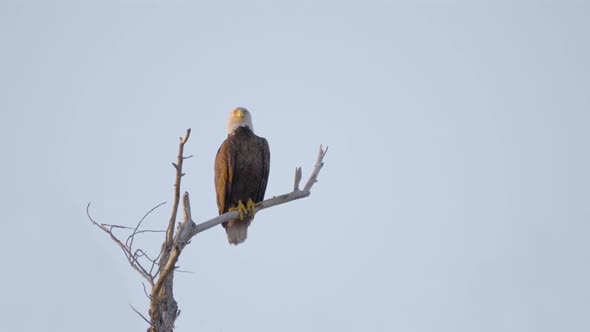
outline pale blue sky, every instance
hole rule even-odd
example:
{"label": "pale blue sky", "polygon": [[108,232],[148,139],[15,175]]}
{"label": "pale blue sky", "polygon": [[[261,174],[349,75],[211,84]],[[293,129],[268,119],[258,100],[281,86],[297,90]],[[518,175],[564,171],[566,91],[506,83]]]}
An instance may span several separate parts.
{"label": "pale blue sky", "polygon": [[[87,221],[83,208],[92,200],[92,213],[100,222],[132,225],[152,206],[171,199],[177,139],[189,126],[193,129],[183,188],[191,193],[195,219],[203,221],[216,215],[213,175],[213,157],[224,137],[228,111],[239,105],[251,110],[257,134],[268,138],[273,158],[267,196],[286,193],[292,186],[294,168],[301,165],[308,176],[320,143],[330,145],[325,167],[310,198],[264,211],[257,216],[244,246],[230,247],[220,226],[197,236],[181,257],[180,266],[195,273],[176,275],[176,297],[182,310],[177,331],[490,331],[590,331],[590,175],[590,44],[590,7],[585,1],[292,1],[215,1],[1,1],[0,5],[0,148],[4,156],[0,169],[3,268],[0,281],[5,288],[0,313],[6,331],[144,331],[146,326],[127,305],[148,311],[140,280],[113,243]],[[146,222],[149,227],[164,228],[171,206],[165,205]],[[158,238],[146,236],[143,246],[153,253],[159,249]]]}

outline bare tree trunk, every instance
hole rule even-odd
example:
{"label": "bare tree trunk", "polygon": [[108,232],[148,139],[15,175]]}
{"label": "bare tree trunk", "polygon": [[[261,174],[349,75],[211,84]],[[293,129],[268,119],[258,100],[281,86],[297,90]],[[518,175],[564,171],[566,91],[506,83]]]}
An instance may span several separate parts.
{"label": "bare tree trunk", "polygon": [[172,332],[174,327],[174,323],[180,312],[178,309],[177,303],[174,298],[173,293],[173,273],[170,273],[167,277],[159,291],[154,298],[152,296],[149,313],[150,317],[151,327],[146,331],[151,332]]}

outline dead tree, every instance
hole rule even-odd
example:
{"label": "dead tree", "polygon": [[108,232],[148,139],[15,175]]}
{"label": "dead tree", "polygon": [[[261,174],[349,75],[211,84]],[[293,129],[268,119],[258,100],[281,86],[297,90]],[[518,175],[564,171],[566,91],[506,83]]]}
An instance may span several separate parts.
{"label": "dead tree", "polygon": [[[130,265],[145,279],[151,288],[149,295],[144,283],[144,290],[150,301],[149,319],[132,307],[150,326],[147,332],[173,332],[174,323],[180,312],[173,295],[173,288],[174,274],[179,256],[195,235],[222,223],[239,217],[239,211],[229,212],[204,222],[197,224],[192,220],[189,195],[186,191],[182,197],[183,209],[183,219],[176,227],[176,223],[180,199],[181,180],[184,175],[183,170],[183,161],[193,156],[184,157],[184,147],[190,136],[191,129],[188,129],[184,137],[180,137],[179,149],[176,163],[172,163],[176,171],[172,209],[166,230],[164,239],[158,256],[150,257],[145,250],[133,248],[135,236],[142,233],[153,232],[159,232],[155,230],[142,229],[142,223],[151,212],[166,203],[161,203],[153,208],[133,227],[109,224],[99,223],[92,218],[89,210],[90,202],[87,207],[87,216],[93,224],[108,234],[113,241],[121,248]],[[328,150],[320,147],[315,166],[308,180],[301,190],[300,185],[302,173],[300,166],[296,168],[293,191],[266,200],[256,207],[256,212],[274,206],[309,196],[323,165],[323,159]],[[114,230],[126,230],[131,232],[124,241],[114,234]]]}

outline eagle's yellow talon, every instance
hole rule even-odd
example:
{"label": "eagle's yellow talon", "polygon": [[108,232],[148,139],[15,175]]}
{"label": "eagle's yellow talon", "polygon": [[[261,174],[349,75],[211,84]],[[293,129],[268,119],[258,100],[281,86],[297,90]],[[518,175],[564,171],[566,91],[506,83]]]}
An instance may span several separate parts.
{"label": "eagle's yellow talon", "polygon": [[253,218],[256,212],[255,207],[256,209],[256,204],[251,200],[253,199],[248,199],[247,205],[247,209],[251,214]]}
{"label": "eagle's yellow talon", "polygon": [[243,220],[244,218],[244,214],[247,214],[248,212],[247,208],[244,205],[240,199],[238,202],[238,206],[233,208],[230,208],[229,211],[238,211],[240,216],[240,220]]}

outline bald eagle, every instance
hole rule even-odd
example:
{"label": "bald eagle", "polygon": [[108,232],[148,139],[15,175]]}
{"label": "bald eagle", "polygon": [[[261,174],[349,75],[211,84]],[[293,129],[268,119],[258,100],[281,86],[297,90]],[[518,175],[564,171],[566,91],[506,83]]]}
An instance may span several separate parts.
{"label": "bald eagle", "polygon": [[228,135],[218,150],[215,161],[215,184],[219,214],[223,214],[227,212],[236,210],[240,212],[240,218],[223,223],[230,244],[236,245],[245,241],[247,234],[247,229],[254,217],[256,203],[263,201],[267,185],[270,165],[270,152],[268,143],[266,139],[255,135],[250,112],[246,108],[239,107],[230,112],[227,128]]}

